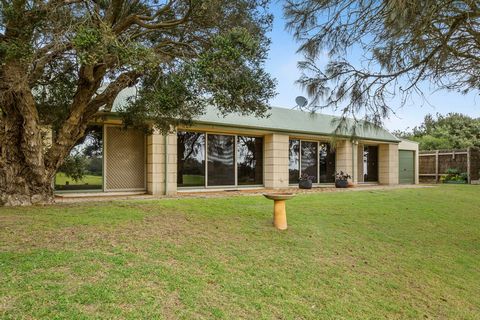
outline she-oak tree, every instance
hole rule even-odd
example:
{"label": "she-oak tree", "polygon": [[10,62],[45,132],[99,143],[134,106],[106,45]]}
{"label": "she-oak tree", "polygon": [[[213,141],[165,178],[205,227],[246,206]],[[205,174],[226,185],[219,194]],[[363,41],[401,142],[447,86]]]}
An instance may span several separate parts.
{"label": "she-oak tree", "polygon": [[342,112],[343,118],[364,116],[365,120],[378,124],[393,111],[389,104],[393,97],[401,97],[402,105],[412,93],[423,95],[423,84],[428,84],[436,89],[454,90],[464,93],[480,93],[480,2],[476,0],[453,1],[449,0],[286,0],[284,11],[288,28],[300,44],[299,52],[306,58],[298,64],[304,75],[297,82],[307,90],[311,98],[310,108],[332,107]]}
{"label": "she-oak tree", "polygon": [[[0,0],[0,205],[26,205],[34,203],[48,203],[53,201],[52,181],[56,172],[77,141],[84,136],[87,125],[101,111],[109,111],[117,94],[123,89],[137,84],[140,89],[137,98],[121,111],[127,124],[135,125],[149,124],[162,131],[179,122],[188,122],[196,115],[202,112],[207,104],[215,104],[222,113],[237,112],[263,116],[268,109],[267,101],[274,95],[275,81],[262,69],[269,42],[265,35],[271,24],[271,17],[266,11],[266,0],[58,0]],[[44,146],[42,135],[45,126],[53,129],[52,146]]]}

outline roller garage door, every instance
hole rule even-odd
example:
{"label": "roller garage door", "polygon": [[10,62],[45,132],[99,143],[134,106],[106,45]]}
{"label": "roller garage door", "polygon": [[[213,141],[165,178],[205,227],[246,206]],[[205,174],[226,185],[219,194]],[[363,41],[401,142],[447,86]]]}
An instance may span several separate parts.
{"label": "roller garage door", "polygon": [[399,184],[415,184],[415,162],[414,151],[404,150],[399,150]]}

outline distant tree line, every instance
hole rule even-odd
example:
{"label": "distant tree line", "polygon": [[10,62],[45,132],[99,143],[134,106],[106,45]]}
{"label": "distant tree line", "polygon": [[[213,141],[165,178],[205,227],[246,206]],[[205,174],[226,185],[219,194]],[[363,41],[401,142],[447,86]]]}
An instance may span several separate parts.
{"label": "distant tree line", "polygon": [[473,118],[469,116],[458,113],[450,113],[443,115],[437,113],[435,116],[430,114],[426,115],[422,124],[411,129],[407,128],[405,131],[398,130],[393,133],[399,137],[419,142],[421,150],[454,149],[462,149],[470,147],[480,147],[480,118]]}

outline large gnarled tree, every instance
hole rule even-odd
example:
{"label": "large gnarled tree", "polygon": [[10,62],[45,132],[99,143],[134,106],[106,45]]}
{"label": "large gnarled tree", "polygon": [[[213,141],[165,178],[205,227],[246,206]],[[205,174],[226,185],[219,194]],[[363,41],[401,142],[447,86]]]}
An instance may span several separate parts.
{"label": "large gnarled tree", "polygon": [[[136,85],[140,88],[138,97],[122,111],[127,123],[140,126],[148,121],[161,130],[167,130],[170,125],[189,120],[203,111],[207,104],[216,104],[222,113],[235,112],[263,115],[268,109],[267,102],[274,94],[274,82],[262,68],[269,42],[264,33],[270,28],[271,18],[265,11],[266,1],[260,0],[154,0],[0,0],[0,204],[11,205],[52,202],[53,198],[52,182],[56,172],[76,142],[84,136],[87,125],[99,111],[110,110],[117,94],[126,87]],[[52,145],[44,145],[42,134],[44,127],[53,128]]]}

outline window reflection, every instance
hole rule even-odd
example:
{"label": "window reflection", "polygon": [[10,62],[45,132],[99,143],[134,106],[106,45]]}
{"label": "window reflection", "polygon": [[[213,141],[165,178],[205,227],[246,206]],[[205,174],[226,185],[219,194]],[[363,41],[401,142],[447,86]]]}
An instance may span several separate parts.
{"label": "window reflection", "polygon": [[318,165],[317,156],[318,155],[317,148],[317,142],[301,141],[301,175],[308,175],[314,184],[318,181],[317,172]]}
{"label": "window reflection", "polygon": [[299,176],[300,156],[300,141],[298,140],[289,140],[289,182],[290,184],[299,182]]}
{"label": "window reflection", "polygon": [[177,186],[205,186],[205,133],[189,132],[177,132]]}
{"label": "window reflection", "polygon": [[335,171],[335,153],[328,143],[321,143],[319,146],[319,155],[320,177],[320,183],[335,183],[335,176],[334,178]]}
{"label": "window reflection", "polygon": [[207,185],[212,186],[235,185],[235,169],[234,164],[235,148],[235,141],[234,136],[224,135],[216,135],[208,134],[207,138],[208,160],[208,174]]}
{"label": "window reflection", "polygon": [[263,138],[254,137],[238,136],[237,141],[237,165],[238,185],[248,185],[263,184]]}
{"label": "window reflection", "polygon": [[71,151],[69,155],[65,160],[63,164],[59,169],[55,177],[55,190],[103,190],[103,126],[89,126],[84,137],[79,141]]}

